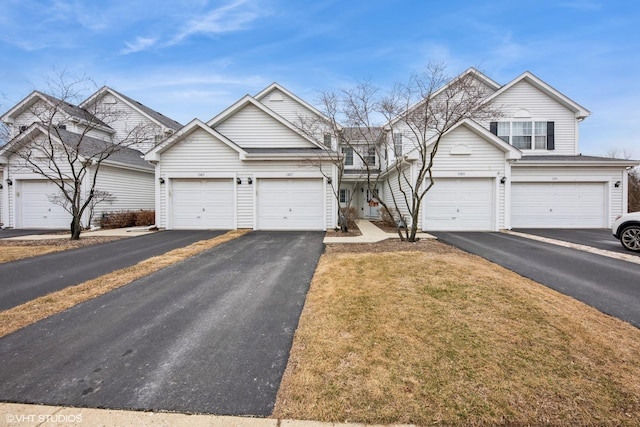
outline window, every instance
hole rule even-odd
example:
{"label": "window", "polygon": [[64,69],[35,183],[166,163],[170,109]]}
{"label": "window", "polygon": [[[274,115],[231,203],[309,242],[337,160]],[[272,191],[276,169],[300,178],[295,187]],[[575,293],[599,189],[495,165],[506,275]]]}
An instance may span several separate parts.
{"label": "window", "polygon": [[324,145],[328,147],[331,147],[332,143],[332,139],[331,134],[324,134]]}
{"label": "window", "polygon": [[366,165],[371,166],[375,166],[376,162],[376,152],[375,147],[369,147],[366,151],[366,156],[365,154],[364,158]]}
{"label": "window", "polygon": [[492,122],[490,125],[490,131],[506,142],[521,150],[552,150],[555,148],[554,137],[554,122],[534,121],[514,121],[512,122]]}
{"label": "window", "polygon": [[341,150],[344,157],[344,162],[345,166],[352,166],[353,164],[353,149],[349,147],[343,147]]}
{"label": "window", "polygon": [[348,203],[351,197],[351,193],[350,189],[340,189],[339,198],[340,203]]}
{"label": "window", "polygon": [[394,149],[394,153],[395,157],[398,157],[402,155],[402,143],[403,135],[400,133],[394,133],[393,136]]}

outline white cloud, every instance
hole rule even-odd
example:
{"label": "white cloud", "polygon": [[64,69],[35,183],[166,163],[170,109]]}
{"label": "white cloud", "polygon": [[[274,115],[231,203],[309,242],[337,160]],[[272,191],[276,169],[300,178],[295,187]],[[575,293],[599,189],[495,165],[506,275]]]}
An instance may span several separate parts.
{"label": "white cloud", "polygon": [[245,0],[237,0],[237,1],[215,9],[200,17],[190,20],[182,31],[171,40],[170,45],[176,44],[193,35],[198,34],[219,34],[223,33],[243,30],[247,28],[250,23],[259,17],[258,12],[252,9]]}
{"label": "white cloud", "polygon": [[121,52],[122,54],[126,54],[138,52],[146,49],[152,46],[157,42],[157,38],[151,38],[137,37],[135,41],[131,43],[129,42],[125,42],[126,48],[122,49]]}

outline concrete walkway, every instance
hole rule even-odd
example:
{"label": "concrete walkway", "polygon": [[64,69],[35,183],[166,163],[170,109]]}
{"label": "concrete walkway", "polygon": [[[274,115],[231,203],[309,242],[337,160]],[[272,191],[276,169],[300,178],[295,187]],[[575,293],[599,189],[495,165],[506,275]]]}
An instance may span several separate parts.
{"label": "concrete walkway", "polygon": [[[399,238],[398,233],[389,233],[384,231],[369,221],[364,219],[357,219],[356,223],[362,235],[358,236],[332,237],[325,237],[324,243],[376,243],[391,238]],[[419,232],[416,236],[422,239],[435,239],[435,236],[425,233]]]}
{"label": "concrete walkway", "polygon": [[[147,412],[123,410],[116,410],[38,405],[6,403],[0,403],[0,426],[17,426],[21,427],[50,426],[83,427],[87,426],[118,427],[126,426],[149,427],[187,426],[196,427],[361,427],[365,424],[352,424],[328,423],[313,421],[242,417],[206,415],[196,415],[176,413]],[[412,427],[409,425],[395,425],[397,426]]]}
{"label": "concrete walkway", "polygon": [[[114,236],[123,237],[131,237],[154,233],[157,230],[151,230],[151,227],[132,227],[128,228],[108,229],[99,229],[92,231],[82,231],[80,238],[95,237],[110,237]],[[8,237],[0,240],[39,240],[62,239],[69,239],[71,234],[63,233],[57,233],[55,234],[42,234],[24,235],[12,237]]]}

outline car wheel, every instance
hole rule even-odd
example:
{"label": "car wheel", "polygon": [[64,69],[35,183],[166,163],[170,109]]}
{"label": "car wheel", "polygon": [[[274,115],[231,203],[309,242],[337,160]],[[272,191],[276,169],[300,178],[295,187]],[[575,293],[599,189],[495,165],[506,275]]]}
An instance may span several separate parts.
{"label": "car wheel", "polygon": [[620,240],[623,246],[627,249],[633,251],[640,251],[640,225],[633,225],[625,228],[620,235]]}

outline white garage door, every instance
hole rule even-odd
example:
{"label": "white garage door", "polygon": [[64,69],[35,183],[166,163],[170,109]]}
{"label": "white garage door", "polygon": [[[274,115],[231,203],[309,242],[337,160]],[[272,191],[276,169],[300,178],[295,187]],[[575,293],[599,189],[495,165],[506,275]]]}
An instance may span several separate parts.
{"label": "white garage door", "polygon": [[465,178],[463,179],[437,179],[425,197],[424,207],[425,211],[425,223],[423,228],[428,231],[485,231],[494,229],[493,214],[495,204],[493,186],[493,180],[488,178]]}
{"label": "white garage door", "polygon": [[66,229],[70,227],[71,219],[71,215],[61,206],[50,202],[49,195],[54,196],[59,193],[59,189],[53,182],[46,180],[20,180],[16,190],[16,198],[18,210],[17,214],[19,217],[16,222],[18,227],[23,228]]}
{"label": "white garage door", "polygon": [[235,220],[234,188],[232,179],[171,179],[172,219],[171,228],[176,229],[234,229]]}
{"label": "white garage door", "polygon": [[258,222],[256,228],[274,230],[323,230],[323,181],[319,179],[268,179],[262,178],[258,180],[257,193],[257,216]]}
{"label": "white garage door", "polygon": [[512,211],[511,226],[515,228],[605,228],[605,188],[604,183],[517,183],[512,183]]}

